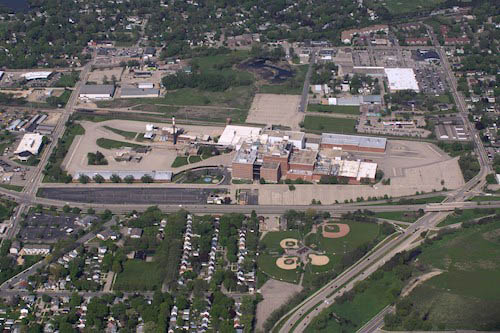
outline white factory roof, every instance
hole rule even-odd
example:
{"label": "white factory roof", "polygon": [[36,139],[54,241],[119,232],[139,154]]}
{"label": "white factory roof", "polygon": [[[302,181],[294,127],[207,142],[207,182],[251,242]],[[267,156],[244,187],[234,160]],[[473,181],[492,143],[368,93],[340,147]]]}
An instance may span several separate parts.
{"label": "white factory roof", "polygon": [[370,137],[364,136],[348,135],[328,133],[323,133],[321,137],[321,144],[346,145],[352,145],[360,147],[385,149],[387,141],[387,138],[377,137]]}
{"label": "white factory roof", "polygon": [[52,73],[53,72],[47,71],[43,72],[28,72],[21,75],[21,77],[23,77],[27,80],[43,79],[47,79]]}
{"label": "white factory roof", "polygon": [[34,155],[38,154],[40,147],[41,147],[43,135],[36,133],[30,133],[24,135],[15,152],[13,153],[18,154],[19,154],[23,152],[29,152]]}
{"label": "white factory roof", "polygon": [[338,161],[339,168],[338,172],[338,176],[352,178],[356,178],[358,181],[362,178],[367,178],[374,179],[376,174],[377,167],[377,163],[346,160]]}
{"label": "white factory roof", "polygon": [[413,69],[409,68],[385,68],[385,72],[388,79],[390,91],[408,90],[412,90],[418,92],[419,92],[419,87]]}
{"label": "white factory roof", "polygon": [[262,129],[257,127],[241,126],[232,125],[228,125],[224,130],[219,139],[218,142],[220,145],[231,146],[235,146],[239,142],[250,138],[254,140],[258,138],[260,134]]}

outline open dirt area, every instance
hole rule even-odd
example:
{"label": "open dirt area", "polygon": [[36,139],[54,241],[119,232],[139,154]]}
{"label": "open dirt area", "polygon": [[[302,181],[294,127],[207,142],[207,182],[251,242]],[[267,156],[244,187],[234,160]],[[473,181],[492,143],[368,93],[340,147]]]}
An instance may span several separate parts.
{"label": "open dirt area", "polygon": [[298,109],[300,101],[300,96],[298,95],[261,94],[256,94],[250,108],[248,116],[246,120],[247,123],[251,123],[269,125],[278,125],[287,126],[293,129],[299,129],[298,123],[302,120],[302,115],[298,113]]}
{"label": "open dirt area", "polygon": [[[155,170],[159,171],[172,170],[176,172],[195,167],[202,166],[225,165],[230,164],[234,154],[224,154],[207,159],[197,163],[192,163],[183,167],[173,169],[171,165],[177,156],[183,153],[185,147],[180,144],[174,146],[172,143],[160,142],[154,142],[146,140],[140,142],[133,140],[129,140],[120,135],[105,128],[104,126],[129,132],[144,133],[145,131],[146,122],[120,120],[111,120],[97,123],[89,122],[82,122],[81,124],[85,129],[85,135],[76,137],[63,163],[66,170],[71,174],[81,171],[100,171],[104,170],[125,171],[142,171]],[[148,153],[141,155],[143,159],[139,162],[134,161],[122,162],[114,161],[119,153],[131,149],[105,149],[96,145],[96,139],[103,138],[147,146],[153,148]],[[198,136],[207,134],[213,136],[221,135],[223,127],[183,126],[186,134]],[[95,153],[97,151],[103,153],[108,162],[108,165],[88,165],[87,153],[91,152]],[[172,125],[168,124],[154,123],[159,128]]]}
{"label": "open dirt area", "polygon": [[271,313],[285,303],[294,295],[302,290],[302,286],[289,283],[270,279],[260,288],[260,292],[263,296],[263,300],[257,304],[256,319],[256,327],[257,331],[262,330],[265,321]]}
{"label": "open dirt area", "polygon": [[280,246],[284,249],[297,249],[299,248],[298,241],[297,239],[291,238],[287,238],[280,241]]}
{"label": "open dirt area", "polygon": [[88,80],[90,82],[94,82],[98,84],[103,84],[105,80],[104,81],[105,77],[110,83],[112,80],[113,76],[115,77],[117,81],[121,81],[122,71],[123,73],[123,68],[121,67],[115,67],[117,68],[107,69],[96,69],[89,73]]}
{"label": "open dirt area", "polygon": [[411,292],[413,290],[419,285],[435,276],[439,275],[444,272],[441,270],[436,269],[430,272],[417,277],[412,279],[403,289],[401,293],[401,297],[405,297],[409,295]]}
{"label": "open dirt area", "polygon": [[[334,224],[323,224],[322,236],[325,238],[340,238],[345,236],[348,234],[350,230],[349,225],[345,224],[336,223]],[[338,227],[338,231],[334,232],[335,231],[328,231],[328,226],[336,226]]]}
{"label": "open dirt area", "polygon": [[309,256],[312,265],[321,266],[328,264],[330,259],[329,258],[328,256],[323,255],[309,254]]}
{"label": "open dirt area", "polygon": [[276,264],[280,269],[289,270],[293,270],[297,268],[298,264],[298,258],[296,257],[281,257],[276,260]]}

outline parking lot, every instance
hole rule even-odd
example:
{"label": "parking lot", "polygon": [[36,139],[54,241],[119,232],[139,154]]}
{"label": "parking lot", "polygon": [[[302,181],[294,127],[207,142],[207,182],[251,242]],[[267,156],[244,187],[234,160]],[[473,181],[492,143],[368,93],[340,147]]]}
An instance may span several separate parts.
{"label": "parking lot", "polygon": [[62,214],[58,216],[45,213],[30,213],[22,223],[25,224],[19,233],[21,241],[33,241],[54,242],[66,236],[76,232],[82,228],[74,223],[79,215],[73,214]]}
{"label": "parking lot", "polygon": [[206,204],[209,195],[216,192],[217,190],[193,188],[143,188],[131,187],[127,188],[123,187],[83,188],[61,188],[41,188],[39,196],[46,198],[71,202],[93,203],[104,204],[146,204],[150,205],[159,204]]}

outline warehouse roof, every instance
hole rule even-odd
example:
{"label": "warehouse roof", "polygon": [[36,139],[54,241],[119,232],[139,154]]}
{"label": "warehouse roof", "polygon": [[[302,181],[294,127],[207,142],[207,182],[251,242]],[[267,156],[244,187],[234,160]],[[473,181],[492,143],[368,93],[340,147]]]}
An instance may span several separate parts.
{"label": "warehouse roof", "polygon": [[323,133],[321,137],[321,144],[346,145],[352,145],[361,147],[385,149],[387,141],[387,138],[376,137],[372,137],[349,135],[337,134],[327,133]]}
{"label": "warehouse roof", "polygon": [[115,86],[113,85],[85,85],[80,89],[80,94],[107,94],[111,96],[113,95],[115,90]]}
{"label": "warehouse roof", "polygon": [[159,95],[159,91],[158,89],[150,88],[122,88],[121,92],[121,96],[144,96],[155,95]]}
{"label": "warehouse roof", "polygon": [[256,139],[260,134],[262,129],[257,127],[239,126],[232,125],[228,125],[224,130],[219,139],[218,143],[222,145],[236,145],[241,139],[245,140],[249,138]]}
{"label": "warehouse roof", "polygon": [[419,88],[418,83],[416,79],[415,74],[412,68],[385,68],[385,72],[388,79],[390,91],[407,90],[411,90],[419,92]]}
{"label": "warehouse roof", "polygon": [[30,133],[24,135],[15,152],[13,153],[18,154],[20,154],[24,152],[29,152],[34,155],[38,154],[39,151],[42,144],[43,135],[36,133]]}
{"label": "warehouse roof", "polygon": [[48,77],[53,73],[49,71],[45,71],[47,72],[28,72],[21,75],[23,77],[27,80],[44,79],[48,79]]}

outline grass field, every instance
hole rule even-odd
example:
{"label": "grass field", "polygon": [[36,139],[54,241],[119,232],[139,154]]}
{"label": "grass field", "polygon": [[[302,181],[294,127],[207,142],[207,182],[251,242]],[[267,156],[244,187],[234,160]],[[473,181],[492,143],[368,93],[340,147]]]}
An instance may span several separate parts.
{"label": "grass field", "polygon": [[438,224],[438,227],[459,223],[463,222],[482,217],[487,215],[494,214],[500,211],[500,209],[493,210],[487,209],[480,209],[476,208],[474,209],[469,209],[461,210],[461,215],[454,212],[446,217],[443,221]]}
{"label": "grass field", "polygon": [[360,111],[360,110],[359,106],[353,106],[333,105],[308,104],[307,108],[307,112],[316,112],[335,113],[348,114],[355,115],[359,115]]}
{"label": "grass field", "polygon": [[[315,321],[306,328],[305,332],[355,332],[386,306],[395,300],[391,290],[398,290],[402,288],[402,282],[397,278],[393,272],[384,272],[383,277],[377,280],[370,279],[366,289],[362,292],[357,293],[352,301],[341,304],[335,303],[329,307],[325,315],[329,319],[318,323]],[[334,318],[333,313],[338,317],[342,317],[341,324]]]}
{"label": "grass field", "polygon": [[347,252],[355,249],[361,245],[376,239],[379,234],[379,225],[374,223],[369,223],[345,221],[341,221],[340,223],[348,224],[350,228],[350,232],[345,237],[339,238],[324,238],[321,233],[321,228],[318,228],[318,232],[315,234],[310,234],[306,239],[306,245],[314,244],[317,250],[333,255],[331,261],[334,268],[339,268],[343,254]]}
{"label": "grass field", "polygon": [[125,147],[136,148],[145,147],[142,145],[120,141],[104,138],[101,138],[97,139],[96,144],[100,147],[104,149],[119,149]]}
{"label": "grass field", "polygon": [[375,217],[381,218],[399,221],[413,223],[421,216],[416,212],[396,211],[398,212],[379,212],[375,213]]}
{"label": "grass field", "polygon": [[413,1],[403,0],[385,0],[384,2],[385,6],[389,11],[392,14],[396,15],[412,13],[417,11],[424,10],[430,10],[436,7],[436,6],[441,3],[445,0],[417,0]]}
{"label": "grass field", "polygon": [[163,278],[163,273],[157,265],[156,263],[137,260],[127,260],[123,266],[123,270],[117,277],[113,287],[116,290],[130,291],[137,290],[156,290],[161,289],[161,286]]}
{"label": "grass field", "polygon": [[500,201],[500,196],[474,196],[474,197],[469,200],[472,201],[479,202],[486,201]]}
{"label": "grass field", "polygon": [[266,234],[260,242],[261,244],[265,245],[267,251],[279,251],[282,249],[280,245],[280,241],[286,238],[294,238],[299,240],[303,239],[302,238],[298,230],[290,230],[288,231],[275,231],[266,233]]}
{"label": "grass field", "polygon": [[335,118],[327,117],[316,116],[312,116],[306,115],[304,121],[304,129],[315,132],[327,132],[347,134],[355,134],[356,132],[355,128],[356,120],[352,119]]}
{"label": "grass field", "polygon": [[438,203],[442,202],[445,198],[445,196],[439,195],[435,196],[422,198],[402,198],[398,200],[395,200],[389,201],[385,203],[379,203],[373,204],[365,203],[368,205],[378,206],[383,205],[399,205],[403,204],[408,205],[425,204],[430,203]]}
{"label": "grass field", "polygon": [[14,191],[21,192],[23,190],[23,186],[8,184],[0,184],[0,187],[5,188],[5,189]]}
{"label": "grass field", "polygon": [[415,289],[409,297],[413,304],[413,308],[422,313],[427,313],[428,321],[432,324],[434,329],[459,329],[498,330],[500,325],[500,273],[500,221],[464,229],[451,235],[444,236],[442,240],[434,242],[432,245],[425,247],[423,252],[419,257],[420,263],[444,270],[442,274],[431,279]]}
{"label": "grass field", "polygon": [[188,157],[184,156],[177,156],[173,162],[171,166],[171,167],[175,168],[183,166],[189,164]]}
{"label": "grass field", "polygon": [[329,257],[330,261],[326,265],[320,266],[309,264],[308,264],[306,269],[310,269],[312,273],[320,273],[329,271],[334,268],[335,263],[335,259],[333,255],[331,254],[324,254]]}
{"label": "grass field", "polygon": [[262,85],[259,89],[259,93],[280,94],[285,94],[300,95],[303,89],[303,85],[308,68],[308,65],[302,65],[294,67],[296,72],[295,76],[291,79],[282,84],[270,84]]}
{"label": "grass field", "polygon": [[132,140],[136,137],[137,133],[136,132],[120,130],[120,129],[113,128],[109,126],[104,126],[104,128],[116,134],[123,136],[125,139]]}
{"label": "grass field", "polygon": [[280,257],[279,255],[274,256],[267,254],[260,254],[257,260],[257,264],[260,270],[266,274],[277,280],[280,280],[292,283],[296,283],[300,281],[299,280],[300,274],[298,270],[286,270],[276,267],[276,259]]}

